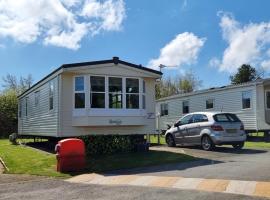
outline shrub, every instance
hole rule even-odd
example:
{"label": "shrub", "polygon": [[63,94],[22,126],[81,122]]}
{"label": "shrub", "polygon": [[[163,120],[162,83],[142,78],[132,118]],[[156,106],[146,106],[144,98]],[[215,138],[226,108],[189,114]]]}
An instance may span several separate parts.
{"label": "shrub", "polygon": [[89,136],[81,136],[80,139],[84,140],[87,155],[92,155],[90,156],[96,155],[111,154],[119,152],[130,152],[135,150],[135,145],[143,141],[144,137],[143,135],[93,135]]}

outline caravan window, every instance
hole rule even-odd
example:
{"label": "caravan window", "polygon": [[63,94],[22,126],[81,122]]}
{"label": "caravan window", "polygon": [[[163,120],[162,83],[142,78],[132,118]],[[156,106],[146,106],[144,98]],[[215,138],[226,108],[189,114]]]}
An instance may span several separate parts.
{"label": "caravan window", "polygon": [[189,101],[184,101],[183,100],[182,105],[183,114],[185,114],[189,113]]}
{"label": "caravan window", "polygon": [[129,78],[127,78],[126,81],[126,108],[129,109],[138,109],[139,107],[139,79]]}
{"label": "caravan window", "polygon": [[270,91],[267,91],[266,94],[266,105],[267,109],[270,109]]}
{"label": "caravan window", "polygon": [[85,95],[84,88],[85,90],[84,83],[84,77],[82,76],[78,77],[75,77],[75,97],[74,101],[75,101],[74,105],[76,109],[81,108],[85,108]]}
{"label": "caravan window", "polygon": [[105,77],[99,76],[91,76],[90,79],[90,89],[91,87],[90,96],[90,102],[91,108],[105,108]]}
{"label": "caravan window", "polygon": [[54,99],[53,101],[54,97],[54,83],[55,82],[51,81],[49,83],[49,110],[52,110],[54,106],[53,103],[54,105]]}
{"label": "caravan window", "polygon": [[251,108],[251,94],[252,96],[251,91],[245,91],[243,92],[242,93],[242,108],[245,109]]}
{"label": "caravan window", "polygon": [[161,104],[160,105],[160,115],[163,116],[168,115],[168,104],[167,103],[163,103]]}
{"label": "caravan window", "polygon": [[214,99],[207,99],[206,102],[206,109],[210,109],[214,108]]}
{"label": "caravan window", "polygon": [[112,108],[117,109],[122,108],[123,105],[121,104],[123,103],[122,96],[122,78],[114,77],[109,77],[109,108]]}

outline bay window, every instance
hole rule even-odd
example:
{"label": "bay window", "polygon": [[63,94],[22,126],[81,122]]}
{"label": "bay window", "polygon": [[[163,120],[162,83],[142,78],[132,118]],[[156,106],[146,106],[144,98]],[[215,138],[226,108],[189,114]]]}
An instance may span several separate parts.
{"label": "bay window", "polygon": [[90,79],[90,104],[91,108],[105,108],[105,77],[99,76],[91,76]]}
{"label": "bay window", "polygon": [[109,77],[109,108],[113,108],[117,109],[122,108],[123,105],[121,104],[123,103],[122,96],[122,78],[113,77]]}
{"label": "bay window", "polygon": [[[88,111],[92,114],[98,110],[94,109],[103,109],[101,113],[112,112],[117,111],[113,109],[127,109],[129,113],[138,112],[134,110],[145,109],[146,105],[145,83],[143,79],[137,78],[115,77],[110,76],[94,75],[85,76],[74,76],[74,109],[82,108],[80,109],[88,108],[92,108]],[[80,110],[75,113],[81,112]]]}
{"label": "bay window", "polygon": [[85,108],[85,91],[84,93],[85,88],[84,83],[84,77],[82,76],[78,77],[75,77],[75,102],[74,104],[75,108],[79,109],[80,108]]}
{"label": "bay window", "polygon": [[139,79],[129,78],[127,78],[126,81],[126,108],[129,109],[139,109]]}

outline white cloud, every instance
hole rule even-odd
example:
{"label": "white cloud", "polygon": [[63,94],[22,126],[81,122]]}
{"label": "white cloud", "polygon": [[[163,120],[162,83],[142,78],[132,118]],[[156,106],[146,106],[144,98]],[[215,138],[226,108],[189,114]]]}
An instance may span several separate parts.
{"label": "white cloud", "polygon": [[[18,1],[10,0],[0,0],[0,37],[4,38],[9,37],[16,41],[23,43],[33,43],[39,39],[46,45],[52,45],[77,50],[80,46],[81,39],[88,34],[92,35],[100,33],[100,31],[116,31],[120,30],[123,21],[125,17],[125,5],[123,0],[106,0],[101,3],[94,0],[86,0],[82,1],[76,0],[22,0]],[[87,10],[87,7],[92,4],[96,4],[100,6],[100,9],[96,10]]]}
{"label": "white cloud", "polygon": [[117,31],[121,29],[122,21],[124,20],[125,16],[125,9],[123,0],[114,1],[112,0],[108,0],[103,3],[98,2],[94,0],[87,0],[84,5],[82,12],[82,16],[84,16],[88,18],[89,19],[94,19],[101,22],[101,24],[99,28],[97,28],[96,33],[100,29],[106,30],[108,31],[112,31],[116,30]]}
{"label": "white cloud", "polygon": [[228,44],[228,47],[224,50],[222,59],[214,58],[210,60],[210,65],[216,65],[220,71],[226,71],[230,73],[236,72],[237,68],[244,64],[261,65],[263,61],[267,55],[266,49],[270,42],[270,23],[250,23],[245,25],[241,25],[238,21],[237,22],[231,14],[220,12],[218,15],[221,17],[220,26],[222,30],[223,38]]}
{"label": "white cloud", "polygon": [[198,55],[199,52],[206,40],[205,38],[200,38],[193,34],[193,33],[186,32],[184,33],[178,34],[175,38],[167,44],[160,50],[160,54],[158,58],[154,59],[151,59],[148,64],[148,67],[155,69],[157,69],[160,64],[162,64],[168,67],[180,67],[185,64],[189,65],[195,62],[196,62]]}
{"label": "white cloud", "polygon": [[265,60],[261,62],[261,67],[265,70],[270,70],[270,60]]}

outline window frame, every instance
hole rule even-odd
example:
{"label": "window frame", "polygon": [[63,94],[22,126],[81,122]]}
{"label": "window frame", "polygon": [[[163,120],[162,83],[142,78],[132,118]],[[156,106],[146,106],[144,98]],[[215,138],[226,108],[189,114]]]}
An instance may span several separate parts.
{"label": "window frame", "polygon": [[38,90],[39,91],[35,91],[34,95],[34,99],[35,103],[34,101],[34,106],[37,107],[40,105],[40,91]]}
{"label": "window frame", "polygon": [[[49,96],[48,94],[49,100],[49,111],[55,110],[54,109],[55,105],[54,107],[54,101],[55,87],[54,80],[50,80],[49,83]],[[51,105],[51,101],[52,103],[52,108]],[[52,85],[52,89],[51,91],[51,87]],[[52,102],[51,100],[52,98]]]}
{"label": "window frame", "polygon": [[[190,112],[190,107],[189,100],[183,100],[182,103],[182,114],[189,114]],[[184,112],[184,102],[187,102],[188,104],[188,112]]]}
{"label": "window frame", "polygon": [[29,96],[25,97],[25,117],[28,117],[28,113],[29,101],[29,97],[27,97]]}
{"label": "window frame", "polygon": [[[140,90],[141,92],[140,85],[140,79],[138,78],[133,77],[135,78],[133,78],[125,77],[125,85],[124,83],[125,87],[125,91],[124,89],[125,95],[125,99],[126,105],[125,103],[125,108],[129,110],[140,109]],[[138,81],[138,92],[127,92],[127,79],[134,79]],[[127,96],[130,95],[137,95],[138,97],[138,108],[128,108],[127,105]]]}
{"label": "window frame", "polygon": [[[205,105],[206,110],[209,110],[214,109],[215,105],[215,99],[213,98],[208,98],[207,100],[206,98]],[[213,106],[211,108],[207,108],[207,101],[209,101],[210,100],[214,101],[212,103]]]}
{"label": "window frame", "polygon": [[[125,104],[126,99],[124,99],[125,93],[125,81],[124,83],[125,78],[124,77],[112,76],[108,76],[107,79],[107,88],[108,94],[107,92],[108,100],[108,106],[107,108],[111,110],[117,110],[124,109],[127,107],[123,104]],[[121,79],[121,92],[110,92],[110,78],[116,78]],[[110,108],[110,94],[122,95],[121,96],[121,107],[119,108]]]}
{"label": "window frame", "polygon": [[[247,110],[252,109],[252,90],[244,90],[246,91],[241,91],[241,96],[242,110]],[[249,92],[250,94],[250,107],[248,107],[244,108],[244,106],[243,102],[244,98],[243,97],[244,93],[246,93]]]}
{"label": "window frame", "polygon": [[[108,99],[107,94],[107,88],[108,86],[107,81],[107,77],[103,75],[88,75],[89,79],[88,83],[89,85],[89,100],[90,106],[89,104],[90,109],[107,109],[107,97]],[[103,77],[104,79],[104,92],[94,91],[92,92],[91,87],[91,77]],[[96,108],[92,107],[92,93],[93,93],[100,94],[104,94],[104,108]]]}
{"label": "window frame", "polygon": [[[73,85],[73,108],[77,110],[84,109],[86,108],[86,84],[85,85],[86,79],[84,75],[76,75],[78,76],[74,76]],[[84,107],[82,108],[76,108],[76,94],[84,94]],[[82,77],[83,79],[83,90],[76,90],[76,78],[80,78]]]}
{"label": "window frame", "polygon": [[270,107],[268,107],[267,102],[267,93],[270,93],[270,90],[265,90],[265,108],[266,110],[270,110]]}
{"label": "window frame", "polygon": [[[167,103],[161,103],[160,106],[160,114],[161,118],[163,116],[168,116],[169,114],[169,104]],[[163,109],[166,105],[167,109]],[[167,110],[167,112],[163,112],[166,110]]]}
{"label": "window frame", "polygon": [[141,88],[142,92],[141,91],[142,95],[141,94],[142,98],[141,96],[142,101],[142,105],[141,108],[145,110],[146,108],[146,81],[144,80],[142,80],[142,90]]}

